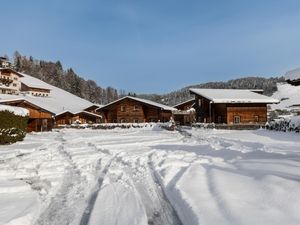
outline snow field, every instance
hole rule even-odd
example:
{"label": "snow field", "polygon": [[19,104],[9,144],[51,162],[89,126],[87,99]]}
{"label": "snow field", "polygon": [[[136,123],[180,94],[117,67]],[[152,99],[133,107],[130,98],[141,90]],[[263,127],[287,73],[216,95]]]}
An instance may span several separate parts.
{"label": "snow field", "polygon": [[228,131],[199,129],[185,130],[189,135],[149,128],[137,129],[95,130],[86,130],[65,129],[56,132],[33,134],[28,135],[24,141],[13,145],[0,147],[0,224],[44,225],[51,224],[93,225],[100,224],[109,225],[184,224],[188,225],[201,224],[236,224],[240,225],[265,224],[300,224],[300,169],[300,140],[298,134],[272,132],[263,130],[251,131]]}

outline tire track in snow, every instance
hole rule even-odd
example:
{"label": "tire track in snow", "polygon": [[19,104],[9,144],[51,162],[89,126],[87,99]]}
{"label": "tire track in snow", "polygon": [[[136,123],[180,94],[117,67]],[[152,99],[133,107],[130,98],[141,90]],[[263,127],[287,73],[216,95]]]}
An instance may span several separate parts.
{"label": "tire track in snow", "polygon": [[83,186],[84,182],[80,172],[76,165],[73,161],[71,156],[65,149],[65,145],[66,141],[61,135],[57,140],[61,142],[57,148],[58,151],[61,155],[64,161],[69,164],[65,167],[66,170],[61,187],[56,194],[51,200],[49,205],[36,221],[35,225],[66,225],[71,223],[74,217],[74,207],[77,200],[82,198]]}
{"label": "tire track in snow", "polygon": [[[156,185],[156,189],[157,197],[159,198],[161,206],[162,213],[165,218],[165,220],[163,224],[176,225],[183,225],[183,224],[178,215],[175,209],[170,201],[167,196],[163,187],[163,185],[160,180],[155,170],[151,160],[151,153],[148,157],[148,167],[153,181]],[[154,215],[153,223],[148,223],[151,224],[155,225],[159,225],[161,224],[159,220],[157,220],[157,218],[155,214]]]}
{"label": "tire track in snow", "polygon": [[[161,184],[154,174],[154,173],[149,164],[149,161],[140,159],[148,156],[141,156],[136,159],[136,155],[129,155],[121,156],[122,152],[116,156],[116,157],[111,168],[121,171],[126,174],[114,181],[121,184],[125,183],[131,187],[138,193],[145,208],[148,219],[148,225],[183,225],[175,210],[165,194]],[[132,163],[139,164],[133,167]],[[124,158],[127,156],[129,158]]]}
{"label": "tire track in snow", "polygon": [[[96,189],[92,192],[90,197],[86,208],[85,209],[80,221],[80,225],[88,225],[88,224],[90,220],[91,214],[94,208],[96,200],[100,191],[105,177],[108,172],[109,168],[111,165],[115,157],[116,156],[112,156],[112,157],[109,161],[105,166],[102,171],[101,171],[97,181],[97,185]],[[99,149],[99,151],[103,153],[110,154],[109,151],[107,151]],[[97,166],[99,169],[101,162],[101,157],[98,161]],[[91,144],[89,145],[94,145],[92,144]]]}

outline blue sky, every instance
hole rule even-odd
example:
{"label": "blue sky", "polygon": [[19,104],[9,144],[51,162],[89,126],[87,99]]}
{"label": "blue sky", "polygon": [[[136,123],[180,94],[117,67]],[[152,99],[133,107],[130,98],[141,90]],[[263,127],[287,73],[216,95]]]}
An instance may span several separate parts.
{"label": "blue sky", "polygon": [[31,55],[35,58],[55,61],[60,60],[65,67],[72,67],[78,74],[86,79],[93,79],[101,86],[109,86],[139,93],[165,93],[188,85],[212,81],[223,81],[235,78],[249,76],[263,76],[267,77],[282,75],[288,70],[300,67],[300,1],[282,0],[255,0],[249,1],[237,0],[185,1],[181,0],[125,1],[110,0],[105,1],[95,0],[75,1],[67,0],[61,1],[12,0],[1,2],[1,18],[0,55],[7,54],[11,56],[17,50],[24,55]]}

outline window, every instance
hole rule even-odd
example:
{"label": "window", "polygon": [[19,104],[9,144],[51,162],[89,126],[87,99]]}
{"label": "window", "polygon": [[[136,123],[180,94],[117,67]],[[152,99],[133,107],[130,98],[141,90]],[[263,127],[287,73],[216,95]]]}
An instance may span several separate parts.
{"label": "window", "polygon": [[121,112],[125,112],[126,110],[126,106],[122,105],[121,108]]}
{"label": "window", "polygon": [[219,116],[217,118],[218,123],[221,123],[222,122],[222,118],[223,117]]}
{"label": "window", "polygon": [[16,85],[14,82],[13,87],[17,87],[17,83]]}
{"label": "window", "polygon": [[254,121],[257,122],[259,122],[259,116],[257,115],[254,116]]}
{"label": "window", "polygon": [[138,119],[134,119],[133,122],[135,123],[139,123],[139,120]]}
{"label": "window", "polygon": [[139,111],[139,106],[138,105],[134,105],[133,110],[134,111]]}
{"label": "window", "polygon": [[121,119],[120,122],[122,123],[126,123],[126,119]]}
{"label": "window", "polygon": [[234,116],[234,124],[239,124],[240,122],[240,116]]}

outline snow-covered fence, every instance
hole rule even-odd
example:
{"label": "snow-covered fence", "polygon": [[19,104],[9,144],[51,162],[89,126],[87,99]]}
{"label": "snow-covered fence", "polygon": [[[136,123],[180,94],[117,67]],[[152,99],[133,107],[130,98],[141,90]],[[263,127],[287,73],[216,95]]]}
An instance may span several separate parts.
{"label": "snow-covered fence", "polygon": [[277,119],[275,119],[270,122],[269,121],[266,125],[266,129],[278,131],[281,131],[288,132],[286,131],[299,133],[300,131],[300,116],[286,116],[288,117],[284,117]]}
{"label": "snow-covered fence", "polygon": [[91,124],[80,124],[64,125],[60,125],[56,127],[59,128],[68,128],[83,129],[87,128],[96,129],[101,129],[105,130],[119,128],[123,129],[138,128],[150,128],[159,127],[168,130],[174,130],[175,127],[174,124],[175,123],[169,122],[165,123],[111,123]]}

